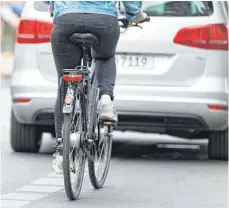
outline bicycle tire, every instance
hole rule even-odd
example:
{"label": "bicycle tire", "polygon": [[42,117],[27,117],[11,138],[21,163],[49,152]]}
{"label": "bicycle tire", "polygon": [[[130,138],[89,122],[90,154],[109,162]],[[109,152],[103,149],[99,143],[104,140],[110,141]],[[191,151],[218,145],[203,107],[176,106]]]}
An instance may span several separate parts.
{"label": "bicycle tire", "polygon": [[81,148],[79,148],[81,156],[80,157],[82,163],[79,166],[79,170],[78,172],[79,174],[76,180],[78,182],[77,183],[74,188],[73,185],[71,181],[71,174],[70,155],[71,142],[70,139],[71,129],[72,113],[70,114],[64,114],[63,133],[63,168],[64,180],[65,190],[67,195],[70,200],[75,200],[78,198],[81,191],[84,175],[85,163],[86,157]]}
{"label": "bicycle tire", "polygon": [[[102,173],[102,177],[100,178],[99,179],[96,175],[96,160],[92,161],[88,161],[88,163],[89,177],[92,185],[95,189],[99,189],[102,188],[106,180],[110,164],[112,148],[112,136],[109,136],[105,138],[106,142],[106,161],[105,166],[103,169]],[[98,142],[101,138],[100,128],[100,124],[98,124],[98,129],[97,140]],[[94,146],[91,151],[94,151],[94,154],[93,152],[90,154],[94,155],[93,154],[95,155],[96,153],[95,148],[97,151],[98,145],[98,144]],[[107,126],[106,128],[111,128]]]}

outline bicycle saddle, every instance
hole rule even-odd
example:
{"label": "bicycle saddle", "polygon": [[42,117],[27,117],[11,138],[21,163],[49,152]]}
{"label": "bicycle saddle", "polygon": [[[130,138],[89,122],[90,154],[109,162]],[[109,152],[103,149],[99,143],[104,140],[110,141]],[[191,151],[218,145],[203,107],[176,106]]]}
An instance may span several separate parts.
{"label": "bicycle saddle", "polygon": [[69,38],[70,41],[74,43],[81,43],[94,44],[98,44],[98,42],[99,42],[97,37],[94,35],[90,33],[80,34],[82,33],[73,33]]}

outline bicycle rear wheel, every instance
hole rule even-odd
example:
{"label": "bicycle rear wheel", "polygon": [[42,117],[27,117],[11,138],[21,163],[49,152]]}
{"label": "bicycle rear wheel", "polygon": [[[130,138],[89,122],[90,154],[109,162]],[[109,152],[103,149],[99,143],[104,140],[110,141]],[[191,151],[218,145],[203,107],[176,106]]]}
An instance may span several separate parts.
{"label": "bicycle rear wheel", "polygon": [[97,132],[97,137],[93,146],[91,150],[91,154],[94,156],[95,160],[93,161],[88,161],[89,175],[92,186],[97,189],[101,188],[104,184],[107,177],[108,172],[110,163],[112,148],[112,132],[113,130],[111,126],[103,126],[100,124],[98,124]]}
{"label": "bicycle rear wheel", "polygon": [[[75,200],[78,198],[81,191],[83,180],[84,175],[85,163],[86,158],[85,154],[81,148],[82,132],[82,126],[81,113],[77,113],[77,117],[76,119],[73,112],[69,114],[64,114],[63,133],[63,166],[64,180],[65,190],[67,195],[70,200]],[[73,140],[71,140],[70,135],[71,137],[71,132],[76,134]]]}

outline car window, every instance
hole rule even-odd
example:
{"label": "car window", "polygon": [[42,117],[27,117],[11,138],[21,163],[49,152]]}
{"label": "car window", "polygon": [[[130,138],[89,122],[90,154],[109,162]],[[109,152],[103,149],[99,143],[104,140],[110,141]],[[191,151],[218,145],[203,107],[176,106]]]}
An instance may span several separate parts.
{"label": "car window", "polygon": [[208,16],[212,14],[213,12],[213,6],[212,1],[156,1],[152,2],[148,1],[143,3],[143,8],[148,15],[153,16]]}
{"label": "car window", "polygon": [[[208,16],[212,14],[213,12],[213,6],[212,1],[143,1],[143,8],[146,13],[151,16]],[[47,11],[48,9],[48,5],[41,1],[36,1],[35,4],[35,9],[41,11]],[[121,5],[121,10],[123,10],[123,8]]]}
{"label": "car window", "polygon": [[[213,12],[213,5],[212,1],[143,1],[143,10],[150,16],[162,16],[160,17],[167,16],[173,16],[177,17],[181,16],[183,17],[202,16],[210,16]],[[120,7],[122,15],[124,12],[123,6],[121,3]]]}

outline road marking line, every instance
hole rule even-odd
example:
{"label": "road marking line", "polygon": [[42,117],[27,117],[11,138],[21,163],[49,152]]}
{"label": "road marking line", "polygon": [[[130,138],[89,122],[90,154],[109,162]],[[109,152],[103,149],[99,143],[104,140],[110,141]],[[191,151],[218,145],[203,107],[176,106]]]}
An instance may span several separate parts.
{"label": "road marking line", "polygon": [[2,199],[7,200],[19,200],[32,201],[40,199],[46,196],[48,194],[44,195],[46,194],[29,193],[28,193],[12,192],[14,193],[9,193],[2,196],[1,197]]}
{"label": "road marking line", "polygon": [[42,178],[38,179],[33,182],[32,183],[32,184],[39,185],[45,185],[64,186],[64,182],[63,178]]}
{"label": "road marking line", "polygon": [[[64,179],[63,175],[59,175],[54,172],[52,172],[42,178],[39,178],[34,181],[28,185],[22,187],[18,189],[14,192],[6,194],[1,197],[2,198],[0,208],[20,208],[33,202],[48,196],[50,194],[59,191],[64,188]],[[87,161],[86,162],[85,167],[84,176],[87,176],[89,173]],[[25,192],[27,193],[22,193]]]}
{"label": "road marking line", "polygon": [[63,178],[63,175],[57,174],[55,172],[51,172],[51,173],[46,176],[46,177],[57,178]]}
{"label": "road marking line", "polygon": [[46,193],[52,193],[60,190],[64,187],[60,186],[62,187],[58,186],[50,186],[34,185],[27,185],[25,186],[20,188],[15,191],[29,192],[33,192]]}
{"label": "road marking line", "polygon": [[26,201],[10,200],[1,200],[1,208],[20,208],[24,206],[29,204],[30,202],[31,201]]}

